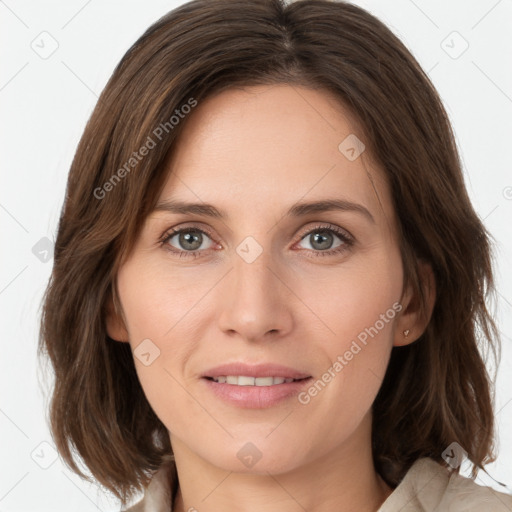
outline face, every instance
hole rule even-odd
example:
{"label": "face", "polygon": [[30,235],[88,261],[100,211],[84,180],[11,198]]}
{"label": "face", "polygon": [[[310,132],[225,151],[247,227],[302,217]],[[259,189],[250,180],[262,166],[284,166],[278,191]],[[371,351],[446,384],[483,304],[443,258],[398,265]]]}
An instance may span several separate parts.
{"label": "face", "polygon": [[[348,114],[328,92],[279,84],[225,91],[200,103],[190,116],[169,165],[169,175],[154,212],[147,219],[134,249],[118,273],[117,286],[124,317],[123,325],[109,317],[109,336],[131,344],[139,380],[154,411],[169,430],[173,446],[185,447],[203,460],[227,470],[278,473],[302,466],[330,453],[348,453],[360,440],[368,441],[371,407],[382,381],[393,344],[399,344],[408,321],[403,292],[403,271],[396,233],[396,220],[385,175],[354,140],[365,140]],[[174,210],[177,203],[198,203],[201,208]],[[337,207],[303,206],[325,201],[337,202]],[[232,363],[232,368],[217,368]]]}

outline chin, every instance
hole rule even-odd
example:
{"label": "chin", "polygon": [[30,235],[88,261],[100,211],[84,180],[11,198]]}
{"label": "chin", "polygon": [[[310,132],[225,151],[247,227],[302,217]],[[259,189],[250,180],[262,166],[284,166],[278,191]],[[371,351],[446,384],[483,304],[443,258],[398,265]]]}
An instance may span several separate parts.
{"label": "chin", "polygon": [[248,440],[244,442],[237,441],[223,448],[219,448],[213,453],[204,454],[204,458],[208,460],[212,464],[224,470],[239,473],[260,475],[277,474],[285,473],[294,470],[300,465],[303,458],[295,446],[288,444],[285,447],[279,440],[279,446],[262,436],[261,439]]}

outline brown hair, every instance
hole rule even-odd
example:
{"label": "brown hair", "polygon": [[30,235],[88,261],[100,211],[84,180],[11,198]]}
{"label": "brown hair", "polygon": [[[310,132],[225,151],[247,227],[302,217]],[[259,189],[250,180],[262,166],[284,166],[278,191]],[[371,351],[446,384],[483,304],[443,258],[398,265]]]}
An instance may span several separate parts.
{"label": "brown hair", "polygon": [[[441,101],[430,80],[407,49],[385,25],[363,9],[345,2],[306,0],[285,4],[278,0],[194,0],[175,9],[152,25],[126,53],[110,78],[85,129],[71,167],[56,239],[53,270],[44,299],[39,351],[48,355],[56,375],[50,410],[51,428],[57,448],[68,466],[85,478],[75,463],[72,448],[83,459],[95,478],[124,502],[147,485],[149,476],[172,451],[167,430],[152,410],[139,383],[129,344],[115,342],[106,335],[105,312],[111,302],[119,309],[115,281],[118,269],[130,250],[167,177],[165,164],[187,119],[182,115],[177,123],[168,120],[210,96],[228,88],[260,84],[295,84],[332,92],[361,124],[367,151],[386,173],[397,213],[401,252],[404,264],[404,287],[411,283],[421,298],[418,259],[431,264],[436,281],[436,303],[425,333],[413,344],[393,349],[387,373],[373,407],[373,446],[376,468],[390,485],[395,486],[415,460],[426,455],[442,463],[441,452],[455,440],[466,450],[475,470],[493,459],[493,417],[491,384],[479,346],[498,349],[498,332],[484,301],[494,292],[490,237],[469,201],[452,129]],[[133,154],[152,139],[154,146],[140,159]]]}

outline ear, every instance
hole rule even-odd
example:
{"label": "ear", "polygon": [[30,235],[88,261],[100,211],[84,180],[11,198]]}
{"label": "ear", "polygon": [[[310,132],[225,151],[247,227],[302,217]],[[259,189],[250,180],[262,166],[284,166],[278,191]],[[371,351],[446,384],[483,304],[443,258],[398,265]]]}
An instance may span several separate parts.
{"label": "ear", "polygon": [[128,342],[129,338],[128,332],[126,328],[125,323],[120,312],[116,310],[112,296],[111,294],[107,300],[106,307],[106,328],[108,336],[115,341],[124,342]]}
{"label": "ear", "polygon": [[422,311],[420,297],[414,290],[410,283],[404,294],[401,302],[403,309],[397,320],[395,332],[394,346],[405,346],[417,340],[424,332],[430,320],[434,306],[436,297],[436,286],[434,273],[430,264],[422,261],[418,261],[418,270],[420,285],[423,291],[425,298],[425,309]]}

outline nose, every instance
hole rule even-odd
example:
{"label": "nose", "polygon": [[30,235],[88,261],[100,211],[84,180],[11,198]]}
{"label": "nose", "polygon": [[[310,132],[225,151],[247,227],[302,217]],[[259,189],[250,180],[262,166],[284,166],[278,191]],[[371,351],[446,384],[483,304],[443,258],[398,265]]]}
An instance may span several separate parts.
{"label": "nose", "polygon": [[287,274],[272,258],[270,251],[263,250],[259,256],[253,261],[243,255],[235,254],[233,260],[233,268],[226,277],[219,292],[218,303],[221,309],[218,322],[219,328],[228,335],[251,342],[255,342],[270,339],[275,340],[284,336],[293,329],[293,294],[287,282]]}

